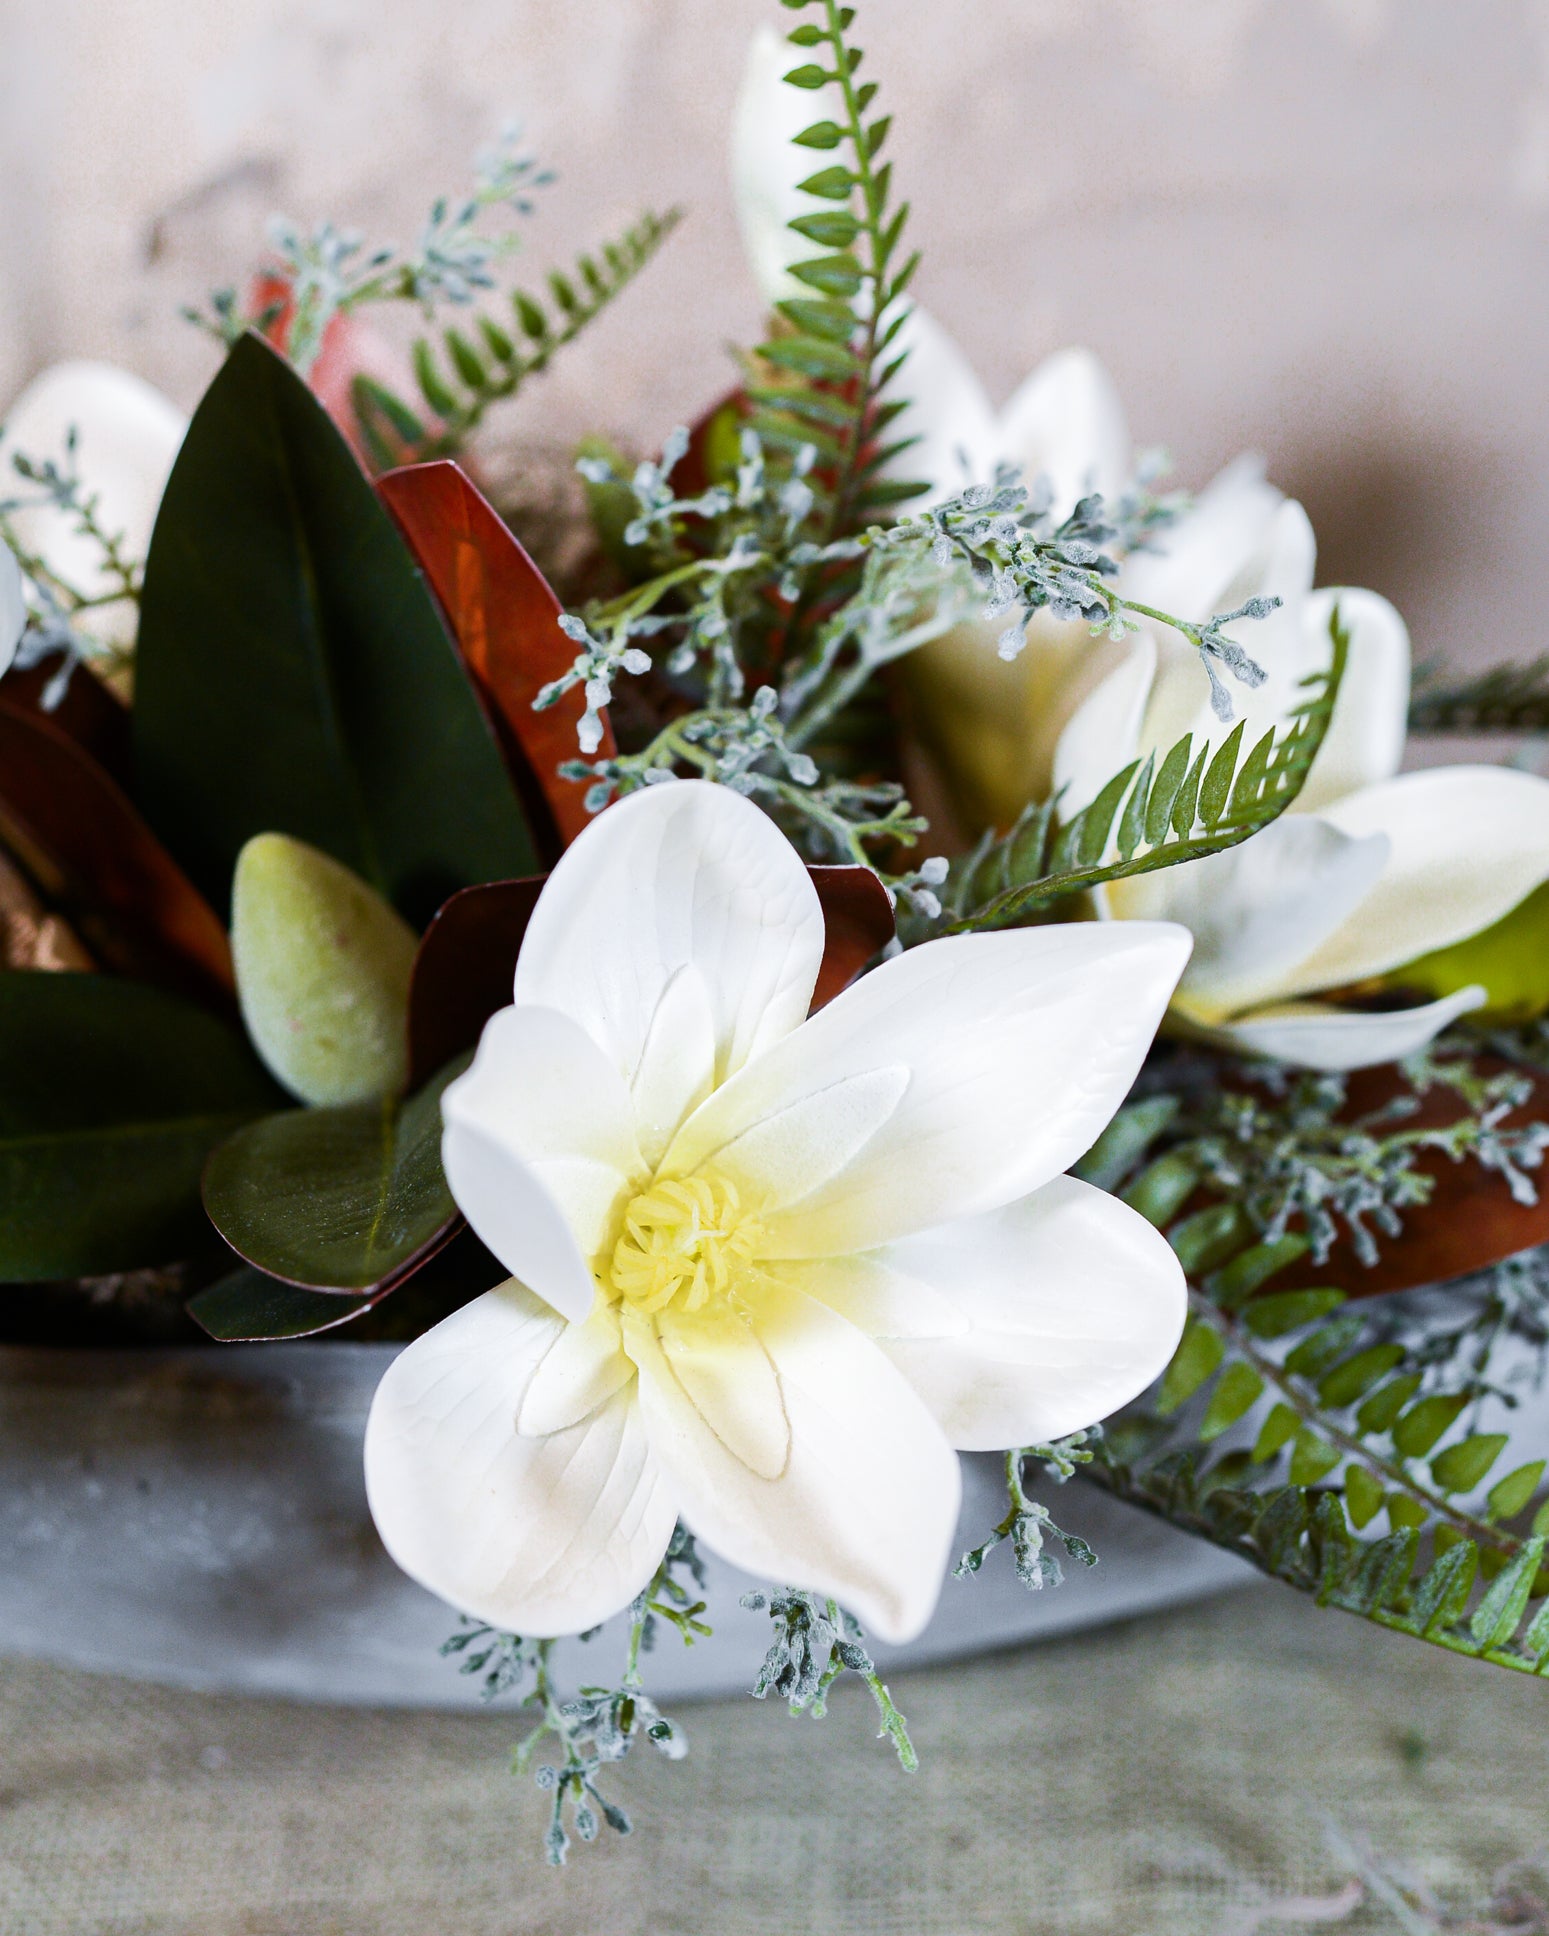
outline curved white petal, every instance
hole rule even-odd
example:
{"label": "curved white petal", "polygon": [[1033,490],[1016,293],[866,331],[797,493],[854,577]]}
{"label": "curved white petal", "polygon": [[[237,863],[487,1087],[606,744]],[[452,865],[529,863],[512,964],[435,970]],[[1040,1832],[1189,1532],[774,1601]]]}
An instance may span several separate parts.
{"label": "curved white petal", "polygon": [[1293,811],[1315,811],[1359,789],[1392,778],[1399,770],[1407,729],[1410,686],[1410,644],[1406,624],[1393,606],[1377,593],[1358,588],[1330,588],[1312,592],[1303,605],[1301,621],[1309,637],[1309,649],[1326,662],[1330,649],[1329,623],[1336,606],[1349,639],[1347,662],[1329,728]]}
{"label": "curved white petal", "polygon": [[1357,982],[1473,935],[1494,924],[1549,877],[1549,779],[1493,766],[1461,766],[1418,771],[1363,789],[1325,808],[1321,817],[1351,837],[1386,834],[1392,850],[1379,881],[1355,913],[1297,970],[1296,992],[1308,993]]}
{"label": "curved white petal", "polygon": [[1063,520],[1082,496],[1094,489],[1112,500],[1127,482],[1130,460],[1130,440],[1122,404],[1112,380],[1098,358],[1085,348],[1069,347],[1050,356],[1036,368],[1013,395],[1001,413],[1000,432],[1003,456],[1020,467],[1029,486],[1042,475],[1052,484],[1054,516]]}
{"label": "curved white petal", "polygon": [[588,1259],[604,1241],[620,1197],[646,1173],[635,1137],[631,1101],[615,1066],[572,1018],[547,1008],[515,1007],[498,1012],[486,1026],[473,1065],[443,1093],[443,1164],[451,1194],[477,1234],[510,1272],[569,1318],[584,1320],[591,1309],[594,1285]]}
{"label": "curved white petal", "polygon": [[790,1429],[789,1455],[777,1478],[761,1477],[723,1442],[685,1393],[647,1323],[633,1319],[630,1349],[640,1367],[640,1404],[654,1454],[670,1474],[684,1522],[718,1554],[759,1578],[832,1595],[883,1640],[899,1644],[917,1635],[931,1615],[952,1549],[960,1487],[958,1461],[926,1407],[878,1348],[845,1320],[795,1290],[770,1290],[754,1314],[755,1329],[776,1373]]}
{"label": "curved white petal", "polygon": [[[943,939],[896,957],[865,977],[715,1094],[687,1121],[664,1161],[675,1175],[722,1158],[736,1137],[848,1079],[895,1067],[908,1070],[909,1084],[896,1105],[845,1165],[804,1199],[766,1218],[762,1252],[769,1257],[825,1257],[867,1250],[946,1220],[998,1207],[1045,1183],[1079,1156],[1110,1118],[1133,1082],[1188,956],[1189,939],[1181,928],[1137,923],[1068,925]],[[822,1111],[812,1111],[812,1134],[822,1135]],[[758,1178],[735,1179],[756,1194]]]}
{"label": "curved white petal", "polygon": [[1266,1055],[1291,1065],[1322,1071],[1339,1072],[1400,1060],[1422,1049],[1457,1017],[1480,1007],[1488,1000],[1486,990],[1476,984],[1425,1006],[1386,1012],[1344,1010],[1328,1003],[1288,1003],[1194,1032],[1234,1053]]}
{"label": "curved white petal", "polygon": [[896,386],[900,397],[909,399],[907,407],[888,428],[888,441],[915,440],[883,467],[887,476],[928,484],[928,494],[908,507],[912,512],[959,492],[968,485],[991,482],[1000,453],[999,433],[987,393],[966,356],[948,331],[929,314],[916,306],[909,311],[891,352],[908,356]]}
{"label": "curved white petal", "polygon": [[746,256],[766,304],[814,293],[788,274],[789,265],[823,253],[818,246],[793,233],[787,225],[793,218],[817,212],[824,204],[799,190],[798,184],[823,166],[823,155],[794,145],[795,137],[813,123],[829,116],[825,90],[810,92],[785,84],[783,75],[802,63],[803,56],[767,23],[756,30],[749,48],[731,129],[730,164],[736,210]]}
{"label": "curved white petal", "polygon": [[[1027,1197],[993,1212],[936,1227],[894,1246],[870,1259],[893,1275],[901,1308],[899,1321],[887,1310],[874,1310],[868,1328],[929,1407],[954,1446],[966,1450],[995,1450],[1055,1438],[1096,1423],[1138,1395],[1165,1369],[1180,1338],[1188,1307],[1183,1271],[1167,1240],[1128,1205],[1074,1178],[1062,1175]],[[911,1327],[921,1285],[935,1292],[967,1321],[959,1334],[932,1338],[892,1334],[896,1321]]]}
{"label": "curved white petal", "polygon": [[[676,781],[644,789],[604,811],[566,850],[541,894],[523,943],[515,978],[515,1002],[551,1007],[571,1016],[609,1056],[627,1083],[635,1083],[649,1052],[653,1063],[675,1073],[686,1096],[721,1080],[801,1023],[809,1005],[824,947],[824,924],[816,889],[790,843],[759,808],[729,788],[700,781]],[[710,999],[714,1067],[688,1069],[689,1058],[702,1055],[705,1034],[689,1003],[667,1002],[679,1022],[672,1043],[661,1042],[658,1010],[680,970],[692,965]]]}
{"label": "curved white petal", "polygon": [[[662,1355],[685,1396],[723,1446],[760,1478],[775,1480],[785,1471],[789,1455],[790,1431],[778,1375],[753,1326],[735,1309],[724,1304],[689,1313],[669,1307],[656,1318],[655,1334]],[[629,1335],[637,1336],[637,1323],[630,1323]]]}
{"label": "curved white petal", "polygon": [[677,1518],[676,1499],[647,1442],[631,1383],[577,1425],[538,1439],[518,1435],[515,1419],[536,1368],[559,1334],[563,1321],[514,1283],[477,1298],[407,1347],[388,1369],[373,1400],[364,1441],[367,1498],[385,1546],[405,1572],[458,1609],[502,1629],[540,1637],[569,1634],[591,1627],[628,1604],[659,1565]]}
{"label": "curved white petal", "polygon": [[[0,441],[0,474],[11,477],[13,456],[21,453],[35,460],[64,462],[70,432],[77,433],[74,461],[87,494],[97,497],[97,517],[106,532],[123,538],[127,557],[144,560],[165,485],[187,427],[187,419],[158,391],[131,373],[103,363],[72,361],[53,366],[26,388],[7,412]],[[67,583],[94,597],[113,591],[115,583],[94,540],[79,533],[77,516],[49,504],[20,509],[11,515],[17,537]],[[135,610],[128,600],[99,607],[90,615],[93,634],[117,645],[133,643]]]}
{"label": "curved white petal", "polygon": [[578,1424],[634,1379],[634,1368],[623,1349],[617,1307],[599,1293],[586,1320],[562,1324],[557,1338],[540,1359],[522,1397],[516,1415],[516,1429],[524,1437],[543,1437]]}
{"label": "curved white petal", "polygon": [[0,676],[8,669],[13,660],[27,623],[27,613],[22,576],[17,560],[7,546],[0,542]]}
{"label": "curved white petal", "polygon": [[1088,805],[1114,776],[1136,757],[1157,668],[1157,646],[1150,634],[1139,634],[1128,642],[1123,660],[1083,701],[1061,733],[1055,749],[1053,777],[1056,791],[1062,791],[1061,812],[1066,820]]}
{"label": "curved white petal", "polygon": [[1110,885],[1108,909],[1119,918],[1175,919],[1191,931],[1196,945],[1178,991],[1179,1005],[1209,1021],[1296,990],[1298,966],[1359,909],[1382,873],[1390,851],[1385,835],[1351,838],[1318,816],[1284,816],[1238,846],[1191,862]]}

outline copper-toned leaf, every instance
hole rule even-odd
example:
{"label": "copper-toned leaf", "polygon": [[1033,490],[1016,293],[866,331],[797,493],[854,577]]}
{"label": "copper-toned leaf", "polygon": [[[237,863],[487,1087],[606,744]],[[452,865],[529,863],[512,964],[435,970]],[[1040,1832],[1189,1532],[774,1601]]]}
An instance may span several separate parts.
{"label": "copper-toned leaf", "polygon": [[[532,816],[534,787],[558,835],[558,845],[568,844],[591,820],[584,804],[586,783],[560,778],[559,765],[578,756],[577,727],[586,702],[579,687],[542,712],[533,709],[539,691],[573,664],[576,649],[559,628],[562,607],[541,573],[489,504],[454,463],[443,461],[391,471],[379,480],[377,489],[428,579],[470,671],[493,716],[516,783]],[[616,750],[607,722],[597,757],[608,757]]]}
{"label": "copper-toned leaf", "polygon": [[415,1091],[446,1063],[476,1045],[487,1019],[512,1000],[516,959],[543,882],[542,877],[474,886],[451,897],[435,915],[420,943],[411,976],[409,1003],[409,1086]]}
{"label": "copper-toned leaf", "polygon": [[833,999],[895,935],[894,907],[878,876],[870,868],[858,865],[813,866],[810,870],[822,906],[826,925],[825,951],[812,1003],[814,1011]]}
{"label": "copper-toned leaf", "polygon": [[[422,938],[411,978],[409,1003],[410,1087],[417,1088],[450,1060],[475,1046],[488,1018],[511,1002],[517,956],[544,880],[537,878],[487,884],[463,890],[443,905]],[[819,866],[810,869],[826,921],[826,945],[812,1004],[814,1010],[832,999],[894,935],[894,916],[887,892],[871,869],[857,866]]]}
{"label": "copper-toned leaf", "polygon": [[27,668],[11,667],[0,686],[0,700],[23,712],[41,716],[84,749],[120,786],[127,786],[130,769],[130,714],[125,704],[85,667],[76,664],[51,709],[43,703],[65,665],[64,654],[54,651]]}
{"label": "copper-toned leaf", "polygon": [[[1339,1287],[1354,1297],[1396,1292],[1447,1280],[1480,1270],[1526,1249],[1549,1242],[1549,1172],[1536,1173],[1537,1203],[1519,1203],[1513,1198],[1505,1178],[1468,1158],[1455,1163],[1438,1151],[1420,1156],[1416,1166],[1436,1181],[1429,1203],[1406,1210],[1400,1235],[1379,1238],[1379,1261],[1372,1267],[1363,1265],[1348,1239],[1340,1242],[1322,1266],[1304,1262],[1283,1280],[1288,1289],[1303,1283]],[[1360,1116],[1409,1091],[1395,1071],[1382,1067],[1350,1078],[1350,1115]],[[1445,1126],[1466,1112],[1457,1096],[1435,1088],[1404,1121],[1404,1128]],[[1549,1119],[1549,1076],[1535,1076],[1529,1103],[1504,1120],[1508,1128]],[[1504,1074],[1509,1065],[1481,1057],[1475,1065],[1484,1074]]]}
{"label": "copper-toned leaf", "polygon": [[158,982],[208,1002],[229,1006],[234,988],[229,945],[220,921],[112,778],[66,733],[46,718],[0,702],[0,838],[30,876],[44,900],[64,917],[101,964],[136,978]]}

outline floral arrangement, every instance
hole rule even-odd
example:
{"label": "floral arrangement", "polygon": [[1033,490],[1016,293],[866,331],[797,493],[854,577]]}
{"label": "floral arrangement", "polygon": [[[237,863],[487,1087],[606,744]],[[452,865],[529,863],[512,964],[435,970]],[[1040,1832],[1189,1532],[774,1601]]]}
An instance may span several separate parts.
{"label": "floral arrangement", "polygon": [[[836,0],[788,0],[791,32],[756,40],[735,122],[734,169],[749,259],[773,318],[728,394],[638,462],[595,440],[578,460],[586,542],[551,543],[497,487],[489,420],[648,265],[678,217],[652,215],[533,294],[501,295],[502,265],[546,173],[508,137],[407,253],[281,224],[264,272],[197,315],[225,356],[191,422],[123,371],[62,365],[12,406],[0,507],[1,1266],[19,1335],[88,1343],[109,1319],[154,1337],[398,1339],[364,1442],[370,1508],[400,1566],[467,1618],[447,1651],[536,1710],[551,1857],[625,1819],[598,1780],[642,1735],[673,1757],[685,1744],[643,1683],[652,1634],[707,1632],[699,1544],[768,1582],[771,1650],[757,1689],[817,1714],[842,1672],[862,1677],[905,1769],[914,1750],[865,1642],[917,1635],[952,1569],[971,1579],[1002,1542],[1031,1590],[1096,1557],[1034,1494],[1076,1472],[1334,1606],[1526,1673],[1549,1671],[1548,1451],[1513,1437],[1516,1385],[1549,1349],[1549,1214],[1536,1189],[1549,1123],[1549,780],[1486,763],[1401,772],[1409,727],[1546,729],[1545,663],[1412,692],[1404,622],[1371,591],[1318,589],[1309,520],[1244,459],[1188,500],[1131,444],[1109,380],[1084,351],[1052,357],[997,416],[962,353],[909,293],[915,269],[873,82]],[[1004,1456],[1007,1516],[956,1557],[960,1452]],[[623,1616],[618,1679],[568,1693],[553,1682],[553,1641]],[[370,310],[417,304],[429,330],[401,359]]]}

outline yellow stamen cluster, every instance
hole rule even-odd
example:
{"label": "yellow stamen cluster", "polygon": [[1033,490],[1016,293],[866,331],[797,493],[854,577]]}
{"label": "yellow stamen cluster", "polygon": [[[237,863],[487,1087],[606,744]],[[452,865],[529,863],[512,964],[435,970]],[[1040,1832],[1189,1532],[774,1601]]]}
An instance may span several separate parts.
{"label": "yellow stamen cluster", "polygon": [[729,1181],[696,1177],[682,1180],[658,1180],[629,1203],[611,1261],[611,1283],[621,1297],[645,1314],[657,1313],[676,1301],[685,1312],[697,1312],[711,1300],[725,1298],[749,1271],[762,1232],[756,1219],[744,1214],[737,1189]]}

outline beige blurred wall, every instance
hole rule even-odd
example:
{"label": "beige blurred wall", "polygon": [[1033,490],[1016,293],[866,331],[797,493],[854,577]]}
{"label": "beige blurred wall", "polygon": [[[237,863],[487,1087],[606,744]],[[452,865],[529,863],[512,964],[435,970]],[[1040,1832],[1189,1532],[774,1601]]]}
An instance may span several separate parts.
{"label": "beige blurred wall", "polygon": [[[900,117],[895,156],[927,255],[919,293],[957,332],[999,396],[1048,350],[1077,339],[1099,350],[1120,380],[1138,438],[1168,446],[1189,483],[1244,444],[1262,448],[1277,479],[1306,498],[1321,535],[1324,579],[1369,581],[1401,602],[1424,654],[1475,659],[1549,649],[1549,0],[936,0],[861,0],[870,65]],[[757,329],[757,305],[737,251],[723,162],[727,118],[747,35],[775,0],[206,0],[0,0],[0,397],[53,357],[91,352],[127,362],[191,403],[214,358],[174,310],[255,260],[271,208],[407,239],[432,191],[461,181],[469,153],[514,109],[562,176],[529,232],[534,269],[613,229],[644,203],[685,203],[690,219],[636,291],[511,412],[510,427],[549,442],[596,424],[644,445],[713,396],[730,372],[721,347]]]}

